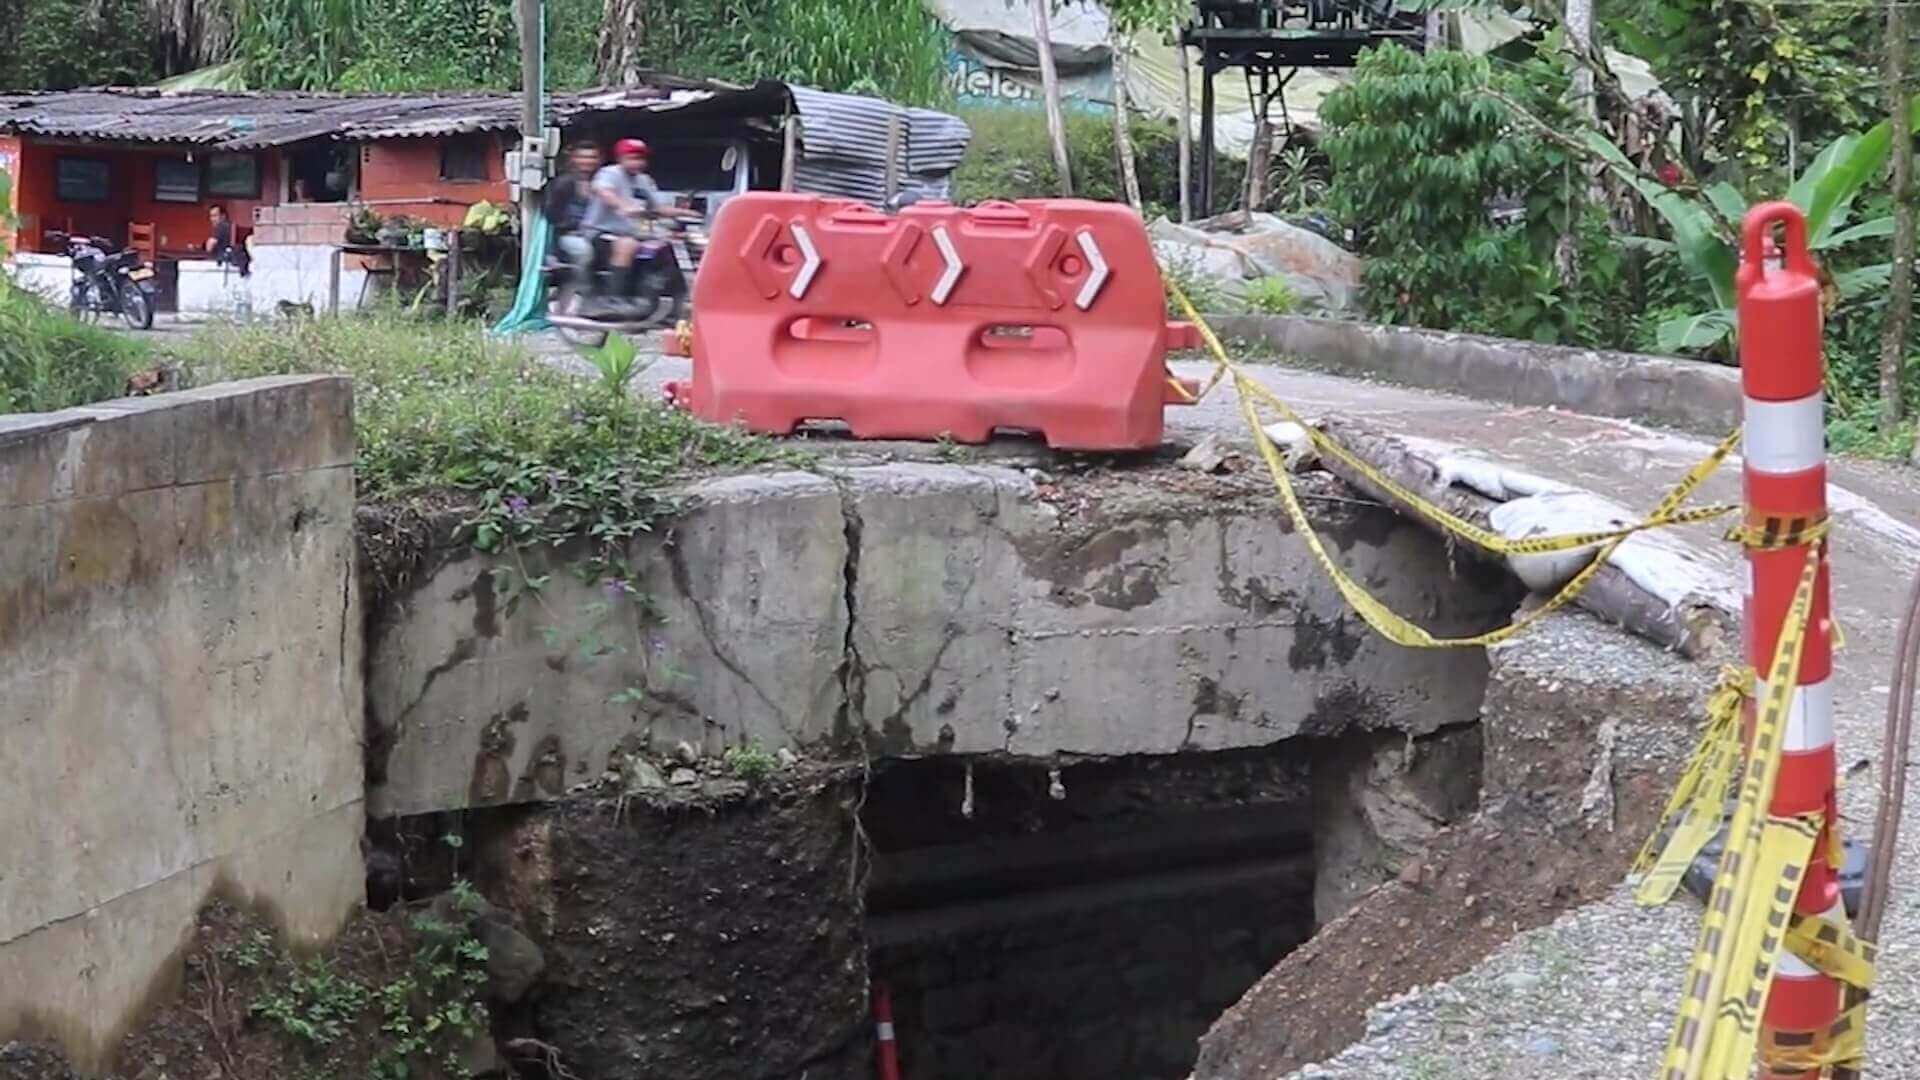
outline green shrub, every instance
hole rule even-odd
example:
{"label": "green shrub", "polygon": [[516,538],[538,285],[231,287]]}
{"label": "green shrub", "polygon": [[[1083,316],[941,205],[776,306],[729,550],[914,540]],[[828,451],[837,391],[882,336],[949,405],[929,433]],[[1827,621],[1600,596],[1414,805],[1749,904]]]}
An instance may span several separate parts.
{"label": "green shrub", "polygon": [[[1359,233],[1361,253],[1368,258],[1364,282],[1371,313],[1387,321],[1564,342],[1598,343],[1625,336],[1613,298],[1620,285],[1620,261],[1601,211],[1587,202],[1583,165],[1565,149],[1512,117],[1490,91],[1521,102],[1549,125],[1572,126],[1565,104],[1566,71],[1546,59],[1503,65],[1497,72],[1487,58],[1449,51],[1423,56],[1391,44],[1363,54],[1352,81],[1327,96],[1319,112],[1325,128],[1321,144],[1333,166],[1329,195],[1333,210]],[[1580,276],[1572,287],[1563,280],[1554,256],[1562,235],[1573,232]],[[1516,224],[1495,224],[1489,206],[1503,198],[1523,199]]]}
{"label": "green shrub", "polygon": [[829,90],[872,94],[908,104],[939,107],[951,100],[945,77],[949,35],[919,0],[682,0],[667,6],[641,2],[648,18],[644,54],[653,66],[682,74],[750,82],[756,79],[781,79]]}
{"label": "green shrub", "polygon": [[1176,317],[1184,317],[1183,309],[1175,295],[1176,287],[1200,314],[1230,312],[1235,306],[1217,279],[1203,272],[1199,264],[1198,257],[1191,248],[1174,247],[1160,252],[1161,269],[1165,286],[1168,311]]}
{"label": "green shrub", "polygon": [[1286,281],[1279,277],[1263,277],[1249,282],[1246,287],[1245,306],[1250,313],[1273,315],[1291,314],[1298,310],[1300,303],[1298,295]]}
{"label": "green shrub", "polygon": [[0,413],[51,411],[122,396],[128,376],[150,362],[149,349],[139,341],[77,320],[34,295],[0,279]]}
{"label": "green shrub", "polygon": [[[956,201],[970,204],[986,200],[1051,197],[1058,194],[1058,182],[1042,111],[1014,106],[969,106],[958,111],[974,132],[968,151],[954,177]],[[1111,114],[1072,111],[1066,115],[1069,151],[1076,196],[1116,202],[1124,197],[1115,157]],[[1135,119],[1130,128],[1136,147],[1136,166],[1147,216],[1176,216],[1179,203],[1177,133],[1173,122]],[[1246,166],[1222,154],[1216,157],[1216,197],[1213,213],[1229,211],[1237,204]]]}
{"label": "green shrub", "polygon": [[667,480],[690,469],[751,463],[776,456],[772,442],[701,422],[682,411],[606,391],[602,382],[564,375],[514,342],[495,339],[472,323],[409,320],[392,313],[251,326],[217,325],[195,337],[192,354],[221,358],[215,366],[189,373],[194,382],[272,374],[332,372],[353,376],[358,447],[356,474],[363,499],[390,500],[430,492],[461,491],[474,506],[467,534],[483,551],[588,537],[598,557],[612,557],[630,536],[649,528],[659,508],[658,490]]}
{"label": "green shrub", "polygon": [[723,754],[723,762],[734,775],[750,783],[756,783],[772,773],[778,767],[778,759],[756,741],[745,744],[728,747]]}

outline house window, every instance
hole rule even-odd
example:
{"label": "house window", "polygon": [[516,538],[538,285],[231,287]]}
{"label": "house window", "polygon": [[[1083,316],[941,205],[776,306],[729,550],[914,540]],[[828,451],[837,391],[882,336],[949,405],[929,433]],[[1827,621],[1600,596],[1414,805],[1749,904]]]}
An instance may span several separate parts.
{"label": "house window", "polygon": [[159,202],[193,203],[200,199],[200,170],[197,164],[184,158],[162,158],[155,161],[153,199]]}
{"label": "house window", "polygon": [[98,203],[108,201],[110,194],[110,166],[106,160],[63,156],[56,159],[56,197],[63,202]]}
{"label": "house window", "polygon": [[483,181],[488,178],[487,161],[489,146],[486,140],[474,138],[448,140],[442,144],[440,179],[450,181]]}
{"label": "house window", "polygon": [[253,199],[260,195],[260,179],[257,159],[249,154],[215,154],[209,158],[206,182],[207,194],[216,196]]}

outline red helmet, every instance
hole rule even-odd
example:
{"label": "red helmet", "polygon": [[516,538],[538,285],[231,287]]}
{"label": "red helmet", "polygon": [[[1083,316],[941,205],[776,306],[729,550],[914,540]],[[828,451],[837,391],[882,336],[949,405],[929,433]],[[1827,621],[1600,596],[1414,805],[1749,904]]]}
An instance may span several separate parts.
{"label": "red helmet", "polygon": [[645,158],[650,156],[650,149],[644,141],[636,138],[624,138],[615,142],[613,149],[615,158],[636,155]]}

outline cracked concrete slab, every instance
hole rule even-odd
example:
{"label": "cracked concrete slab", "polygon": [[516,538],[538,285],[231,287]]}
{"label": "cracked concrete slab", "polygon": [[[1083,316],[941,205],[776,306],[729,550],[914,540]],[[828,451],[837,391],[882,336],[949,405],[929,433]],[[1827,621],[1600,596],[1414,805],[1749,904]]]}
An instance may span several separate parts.
{"label": "cracked concrete slab", "polygon": [[[1486,680],[1483,654],[1399,649],[1361,630],[1273,506],[1257,476],[1207,478],[1151,465],[1091,472],[1070,484],[1040,482],[1013,468],[935,463],[892,464],[704,480],[685,490],[685,508],[629,548],[630,591],[575,580],[563,563],[528,565],[446,549],[409,593],[376,617],[370,676],[370,799],[379,816],[548,799],[617,768],[623,752],[688,742],[710,754],[743,742],[889,756],[950,753],[1102,756],[1255,746],[1355,727],[1421,734],[1474,718]],[[1338,495],[1324,476],[1315,504],[1324,532],[1353,572],[1444,633],[1476,632],[1505,621],[1520,597],[1501,571],[1451,561],[1441,543],[1388,510]],[[513,585],[524,572],[548,579],[537,592]]]}

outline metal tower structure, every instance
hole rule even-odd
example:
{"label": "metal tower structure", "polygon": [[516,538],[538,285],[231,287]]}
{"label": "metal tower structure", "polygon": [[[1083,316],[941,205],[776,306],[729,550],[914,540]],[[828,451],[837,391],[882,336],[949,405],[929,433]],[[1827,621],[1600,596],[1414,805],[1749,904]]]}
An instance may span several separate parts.
{"label": "metal tower structure", "polygon": [[1243,68],[1256,102],[1275,97],[1299,68],[1352,67],[1363,49],[1392,40],[1419,51],[1425,47],[1425,23],[1421,14],[1397,10],[1396,0],[1196,0],[1194,20],[1182,31],[1182,44],[1199,50],[1202,69],[1200,150],[1192,205],[1210,212],[1214,191],[1214,156],[1216,141],[1214,75],[1226,69]]}

